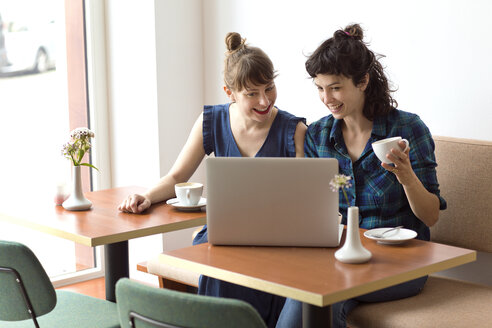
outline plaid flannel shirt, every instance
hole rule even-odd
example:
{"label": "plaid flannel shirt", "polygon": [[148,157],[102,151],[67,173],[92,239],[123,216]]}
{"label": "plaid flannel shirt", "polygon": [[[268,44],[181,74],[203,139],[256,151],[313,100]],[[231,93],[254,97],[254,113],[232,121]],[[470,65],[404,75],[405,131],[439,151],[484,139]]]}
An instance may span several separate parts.
{"label": "plaid flannel shirt", "polygon": [[[429,228],[415,216],[411,209],[403,188],[394,174],[381,167],[381,163],[374,153],[371,144],[378,140],[396,136],[400,136],[408,140],[411,149],[409,156],[413,170],[428,191],[435,194],[439,197],[441,211],[446,208],[446,202],[440,195],[435,167],[437,166],[434,153],[434,143],[429,130],[418,115],[395,109],[386,116],[376,117],[373,122],[373,129],[369,140],[359,159],[354,162],[349,157],[341,131],[341,120],[334,119],[332,115],[323,118],[311,124],[308,128],[305,143],[305,152],[307,157],[325,157],[336,158],[339,163],[339,173],[352,177],[352,186],[346,190],[350,205],[359,207],[359,223],[361,228],[370,229],[380,227],[388,227],[401,225],[418,233],[417,239],[429,240],[430,236]],[[347,203],[340,190],[339,203],[344,225],[346,222]]]}

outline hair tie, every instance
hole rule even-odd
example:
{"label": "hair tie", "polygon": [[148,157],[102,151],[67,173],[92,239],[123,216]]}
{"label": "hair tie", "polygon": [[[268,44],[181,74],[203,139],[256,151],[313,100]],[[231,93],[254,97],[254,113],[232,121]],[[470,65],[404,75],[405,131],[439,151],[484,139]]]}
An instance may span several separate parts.
{"label": "hair tie", "polygon": [[344,33],[350,37],[352,37],[352,36],[349,32],[345,31],[343,31]]}

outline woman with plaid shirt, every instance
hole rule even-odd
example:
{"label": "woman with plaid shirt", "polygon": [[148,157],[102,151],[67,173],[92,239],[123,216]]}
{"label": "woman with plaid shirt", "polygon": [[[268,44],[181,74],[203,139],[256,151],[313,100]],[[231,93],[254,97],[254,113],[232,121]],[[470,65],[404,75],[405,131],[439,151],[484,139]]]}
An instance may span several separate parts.
{"label": "woman with plaid shirt", "polygon": [[[430,240],[429,227],[438,222],[439,210],[446,209],[446,201],[440,196],[435,167],[434,144],[428,128],[417,115],[396,109],[397,103],[391,96],[388,82],[378,58],[363,41],[363,31],[357,23],[335,32],[333,36],[319,46],[306,62],[306,68],[318,89],[320,98],[332,114],[315,122],[308,127],[305,142],[305,154],[309,157],[332,157],[338,160],[340,173],[352,177],[352,187],[346,190],[350,205],[359,207],[359,226],[368,229],[401,225],[418,233],[417,239]],[[346,316],[361,302],[374,302],[394,300],[415,295],[424,287],[427,276],[412,281],[337,303],[332,306],[334,327],[346,327]],[[297,301],[287,298],[276,328],[302,327],[302,304]],[[372,142],[399,135],[408,140],[410,147],[404,152],[405,142],[400,142],[401,149],[392,149],[387,157],[393,164],[381,163],[372,150]],[[341,199],[340,208],[345,223],[348,204]]]}

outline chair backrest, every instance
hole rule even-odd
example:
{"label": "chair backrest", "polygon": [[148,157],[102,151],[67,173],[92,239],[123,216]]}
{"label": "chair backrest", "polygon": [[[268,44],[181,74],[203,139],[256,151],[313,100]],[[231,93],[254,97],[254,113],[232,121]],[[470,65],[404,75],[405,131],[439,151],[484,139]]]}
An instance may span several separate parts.
{"label": "chair backrest", "polygon": [[[185,327],[189,328],[202,327],[224,328],[228,327],[243,328],[266,328],[265,324],[256,310],[249,304],[239,300],[198,295],[147,286],[125,278],[121,278],[116,285],[116,297],[121,327],[125,328],[156,327]],[[130,312],[136,317],[134,326],[130,326]],[[150,324],[151,320],[157,324]]]}
{"label": "chair backrest", "polygon": [[436,242],[488,252],[492,252],[492,142],[457,138],[434,136],[437,165],[437,173],[441,194],[447,202],[447,209],[440,212],[439,222],[431,228],[431,239]]}
{"label": "chair backrest", "polygon": [[[28,319],[32,317],[28,310],[22,291],[24,287],[35,316],[40,316],[49,312],[56,306],[56,293],[50,280],[42,266],[33,252],[26,246],[17,242],[5,241],[0,240],[0,320],[9,321],[15,321]],[[17,281],[16,272],[20,278],[20,282]]]}

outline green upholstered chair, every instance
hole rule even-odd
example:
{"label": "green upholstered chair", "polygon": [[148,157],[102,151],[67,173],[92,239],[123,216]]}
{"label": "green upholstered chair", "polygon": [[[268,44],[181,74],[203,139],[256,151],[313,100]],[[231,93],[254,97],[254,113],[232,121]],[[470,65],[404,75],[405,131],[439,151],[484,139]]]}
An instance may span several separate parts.
{"label": "green upholstered chair", "polygon": [[17,327],[66,328],[72,327],[83,328],[92,328],[119,327],[119,323],[116,304],[103,300],[67,291],[56,291],[39,261],[33,252],[26,246],[20,243],[0,240],[0,327],[5,328]]}
{"label": "green upholstered chair", "polygon": [[144,285],[126,278],[121,278],[116,285],[116,296],[121,328],[149,328],[160,327],[173,328],[177,327],[196,328],[203,327],[226,328],[267,328],[259,313],[249,304],[239,300],[197,295]]}

